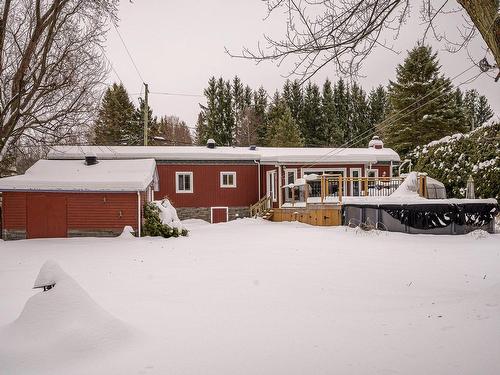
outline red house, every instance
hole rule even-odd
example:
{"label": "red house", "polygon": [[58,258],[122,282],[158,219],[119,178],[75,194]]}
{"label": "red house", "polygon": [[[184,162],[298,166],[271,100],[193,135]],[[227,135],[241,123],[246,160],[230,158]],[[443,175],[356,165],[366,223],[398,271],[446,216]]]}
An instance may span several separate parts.
{"label": "red house", "polygon": [[[287,185],[310,174],[334,174],[346,177],[390,177],[401,159],[395,151],[384,147],[380,139],[374,138],[366,148],[298,148],[240,147],[220,147],[209,141],[206,146],[58,146],[49,153],[48,160],[39,161],[23,175],[0,179],[0,189],[3,193],[3,238],[21,238],[91,235],[112,235],[120,232],[124,225],[130,225],[140,231],[140,210],[145,200],[168,197],[177,210],[180,219],[197,218],[213,223],[249,216],[249,207],[263,197],[270,196],[274,207],[280,207],[292,199]],[[356,196],[361,194],[359,186],[351,181],[342,186],[344,195]],[[83,164],[87,154],[95,154],[98,163],[91,166]],[[319,188],[316,182],[309,182],[312,196]]]}
{"label": "red house", "polygon": [[106,160],[98,161],[93,157],[82,158],[78,160],[41,160],[36,163],[22,175],[0,179],[0,191],[2,191],[2,207],[3,239],[10,239],[91,236],[113,236],[122,232],[124,226],[132,226],[136,231],[141,232],[141,214],[144,203],[151,200],[158,181],[155,161],[151,159],[131,160]]}

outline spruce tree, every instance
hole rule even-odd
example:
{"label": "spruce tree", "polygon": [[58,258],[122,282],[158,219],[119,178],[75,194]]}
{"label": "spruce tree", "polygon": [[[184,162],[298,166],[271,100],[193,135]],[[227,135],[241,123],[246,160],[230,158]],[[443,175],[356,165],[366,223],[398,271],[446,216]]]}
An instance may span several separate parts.
{"label": "spruce tree", "polygon": [[344,144],[348,141],[349,123],[349,119],[350,115],[349,110],[349,103],[350,97],[349,88],[341,78],[337,83],[334,88],[334,95],[335,111],[336,113],[339,142],[338,147]]}
{"label": "spruce tree", "polygon": [[381,122],[385,120],[387,111],[387,104],[388,99],[386,89],[381,85],[380,85],[371,91],[368,98],[370,115],[370,122],[372,126],[376,128]]}
{"label": "spruce tree", "polygon": [[199,145],[205,145],[208,139],[215,137],[216,131],[216,127],[219,122],[217,108],[217,79],[213,76],[209,79],[207,88],[204,89],[204,95],[206,99],[206,105],[200,105],[201,109],[196,126],[196,143]]}
{"label": "spruce tree", "polygon": [[[144,145],[144,117],[145,103],[143,99],[139,97],[139,105],[136,109],[134,115],[134,119],[131,123],[124,135],[125,144],[130,145]],[[155,137],[158,137],[160,132],[159,131],[157,118],[153,116],[153,112],[150,106],[148,104],[148,144],[151,145],[155,144]]]}
{"label": "spruce tree", "polygon": [[130,99],[126,90],[122,83],[119,84],[115,83],[106,90],[99,110],[97,119],[94,126],[94,135],[92,141],[94,145],[125,145],[129,144],[129,137],[128,133],[133,126],[135,107]]}
{"label": "spruce tree", "polygon": [[279,100],[275,105],[274,109],[274,114],[268,126],[268,133],[267,137],[269,146],[274,147],[300,147],[304,145],[298,124],[292,116],[291,110],[283,100]]}
{"label": "spruce tree", "polygon": [[265,89],[261,86],[258,90],[254,92],[253,99],[253,108],[256,119],[256,141],[257,145],[262,146],[266,145],[267,125],[267,120],[268,94]]}
{"label": "spruce tree", "polygon": [[349,119],[349,134],[348,139],[349,143],[349,147],[366,147],[369,139],[373,136],[374,128],[370,121],[370,112],[369,107],[364,90],[354,81],[350,89],[350,103],[349,110],[350,114]]}
{"label": "spruce tree", "polygon": [[419,145],[425,144],[433,140],[465,130],[463,113],[461,109],[456,107],[455,94],[450,79],[446,78],[441,74],[437,54],[432,52],[431,47],[418,45],[409,52],[408,56],[401,65],[398,65],[396,73],[396,81],[390,81],[389,88],[389,97],[391,108],[389,115],[394,117],[384,129],[384,138],[387,146],[391,147],[403,156]]}
{"label": "spruce tree", "polygon": [[301,126],[301,133],[304,138],[306,145],[311,146],[323,146],[327,143],[325,139],[326,135],[325,130],[322,125],[321,102],[321,95],[318,86],[309,82],[305,90],[304,97],[303,108],[301,116],[301,121],[299,125]]}
{"label": "spruce tree", "polygon": [[474,89],[466,91],[463,99],[463,103],[468,130],[473,130],[477,127],[481,126],[486,122],[493,117],[493,112],[491,108],[488,103],[487,98],[483,95],[481,95]]}
{"label": "spruce tree", "polygon": [[323,126],[325,130],[326,135],[325,136],[326,145],[335,147],[342,144],[342,136],[341,129],[339,128],[335,103],[334,92],[330,80],[327,79],[323,85],[322,94],[322,98],[321,107]]}

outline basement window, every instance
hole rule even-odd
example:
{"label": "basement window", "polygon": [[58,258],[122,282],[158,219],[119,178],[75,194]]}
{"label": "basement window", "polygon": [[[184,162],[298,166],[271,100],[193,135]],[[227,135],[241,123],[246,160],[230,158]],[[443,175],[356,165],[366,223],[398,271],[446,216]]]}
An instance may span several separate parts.
{"label": "basement window", "polygon": [[193,172],[176,172],[176,193],[193,193]]}
{"label": "basement window", "polygon": [[221,172],[220,175],[220,187],[223,188],[235,188],[236,186],[236,172]]}

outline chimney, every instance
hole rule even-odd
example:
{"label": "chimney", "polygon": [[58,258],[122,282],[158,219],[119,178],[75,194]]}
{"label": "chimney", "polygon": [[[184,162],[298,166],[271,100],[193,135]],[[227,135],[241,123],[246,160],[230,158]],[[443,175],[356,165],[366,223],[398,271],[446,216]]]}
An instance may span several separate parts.
{"label": "chimney", "polygon": [[249,150],[255,151],[257,147],[256,145],[250,145],[249,148]]}
{"label": "chimney", "polygon": [[384,144],[382,140],[377,136],[373,136],[368,145],[368,148],[382,149],[384,146]]}
{"label": "chimney", "polygon": [[90,165],[94,165],[98,163],[97,156],[95,153],[88,153],[86,154],[85,155],[85,165],[90,166]]}
{"label": "chimney", "polygon": [[207,144],[207,148],[212,149],[214,149],[216,147],[216,143],[214,139],[210,138],[209,140],[208,138]]}

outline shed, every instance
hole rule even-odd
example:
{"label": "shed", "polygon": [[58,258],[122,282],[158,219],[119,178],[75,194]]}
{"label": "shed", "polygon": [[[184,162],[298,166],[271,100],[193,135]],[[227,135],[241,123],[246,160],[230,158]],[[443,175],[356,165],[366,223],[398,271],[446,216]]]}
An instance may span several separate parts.
{"label": "shed", "polygon": [[2,227],[3,239],[43,238],[89,236],[112,236],[120,234],[124,226],[130,225],[140,234],[142,217],[143,205],[152,199],[154,191],[158,189],[158,180],[155,161],[151,159],[138,159],[136,160],[100,160],[94,164],[79,160],[40,160],[27,170],[25,174],[0,179],[0,190],[3,196]]}

